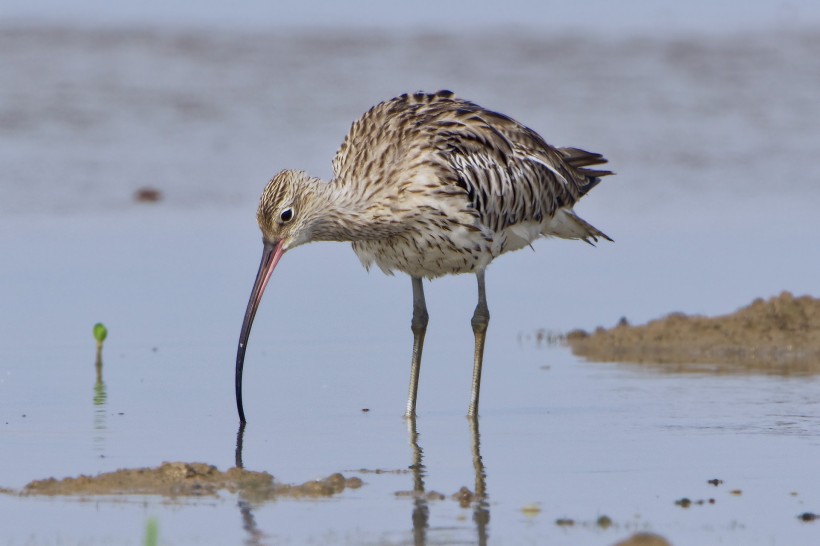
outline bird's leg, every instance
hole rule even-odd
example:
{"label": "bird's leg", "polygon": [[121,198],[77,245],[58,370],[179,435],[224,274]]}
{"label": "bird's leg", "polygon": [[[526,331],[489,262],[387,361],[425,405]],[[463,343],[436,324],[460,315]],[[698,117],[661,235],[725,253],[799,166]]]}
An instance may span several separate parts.
{"label": "bird's leg", "polygon": [[412,277],[413,295],[413,314],[411,327],[414,337],[411,366],[409,391],[405,417],[415,417],[415,412],[420,368],[424,339],[428,322],[428,318],[421,277]]}
{"label": "bird's leg", "polygon": [[490,316],[486,300],[484,269],[476,273],[478,284],[478,302],[471,323],[475,338],[474,364],[472,382],[472,388],[470,405],[468,411],[468,417],[474,417],[478,415],[479,394],[482,369],[483,356],[486,334]]}

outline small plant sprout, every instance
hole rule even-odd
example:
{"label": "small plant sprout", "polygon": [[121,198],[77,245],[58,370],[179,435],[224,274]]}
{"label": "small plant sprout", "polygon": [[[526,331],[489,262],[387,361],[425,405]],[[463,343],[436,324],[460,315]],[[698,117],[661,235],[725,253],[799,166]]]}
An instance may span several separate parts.
{"label": "small plant sprout", "polygon": [[146,525],[144,545],[147,546],[158,546],[158,526],[157,521],[154,517],[147,519]]}
{"label": "small plant sprout", "polygon": [[103,342],[104,342],[107,336],[107,328],[101,323],[96,323],[93,328],[93,333],[97,343],[98,350],[102,349]]}
{"label": "small plant sprout", "polygon": [[107,336],[107,328],[101,323],[96,323],[93,328],[93,334],[96,341],[96,357],[95,361],[96,377],[96,382],[94,388],[95,395],[94,398],[94,404],[98,406],[104,404],[106,397],[102,371],[103,366],[102,355],[103,344]]}

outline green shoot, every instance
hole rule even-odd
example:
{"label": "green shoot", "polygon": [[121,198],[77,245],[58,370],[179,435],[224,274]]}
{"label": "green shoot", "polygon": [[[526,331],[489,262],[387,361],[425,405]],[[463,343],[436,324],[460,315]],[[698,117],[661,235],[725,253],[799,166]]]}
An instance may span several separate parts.
{"label": "green shoot", "polygon": [[149,518],[146,524],[145,538],[144,545],[147,546],[158,546],[158,526],[157,522],[155,518]]}
{"label": "green shoot", "polygon": [[97,346],[100,350],[107,336],[107,328],[101,323],[96,323],[93,328],[93,333],[95,338],[97,342]]}

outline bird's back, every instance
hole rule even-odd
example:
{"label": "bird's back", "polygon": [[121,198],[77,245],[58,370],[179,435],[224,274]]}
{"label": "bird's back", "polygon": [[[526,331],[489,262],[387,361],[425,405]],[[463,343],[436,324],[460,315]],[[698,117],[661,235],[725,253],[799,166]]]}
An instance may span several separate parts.
{"label": "bird's back", "polygon": [[[500,253],[521,248],[543,234],[591,240],[606,236],[573,214],[571,206],[610,172],[588,168],[607,162],[601,155],[574,148],[554,148],[534,131],[508,117],[455,97],[450,91],[429,94],[419,93],[401,96],[374,106],[353,124],[333,161],[335,184],[346,193],[358,195],[372,204],[369,215],[404,223],[408,230],[403,239],[354,243],[354,248],[365,263],[375,261],[385,270],[399,269],[415,275],[421,271],[408,271],[404,260],[392,259],[401,252],[421,255],[440,247],[441,251],[423,267],[426,277],[477,270]],[[464,257],[448,263],[442,257],[448,255]]]}

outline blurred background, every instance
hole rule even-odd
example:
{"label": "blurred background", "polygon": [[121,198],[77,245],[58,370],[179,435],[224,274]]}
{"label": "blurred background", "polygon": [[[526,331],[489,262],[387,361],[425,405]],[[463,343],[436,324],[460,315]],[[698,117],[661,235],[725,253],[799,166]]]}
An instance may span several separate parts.
{"label": "blurred background", "polygon": [[130,206],[133,192],[144,185],[158,187],[171,207],[246,206],[256,200],[262,182],[283,167],[300,168],[328,177],[330,160],[351,122],[372,104],[407,91],[452,88],[457,94],[520,118],[554,144],[584,146],[605,152],[621,175],[613,192],[595,200],[614,199],[630,213],[657,210],[678,191],[703,204],[702,194],[718,189],[746,196],[778,185],[784,193],[814,189],[800,162],[788,160],[815,149],[815,59],[820,9],[810,1],[718,2],[585,2],[581,5],[523,0],[508,2],[417,2],[412,7],[365,0],[341,3],[303,2],[287,6],[263,2],[111,2],[80,0],[75,2],[6,0],[0,7],[3,83],[0,96],[0,140],[3,164],[0,211],[7,214],[40,211],[84,212]]}

